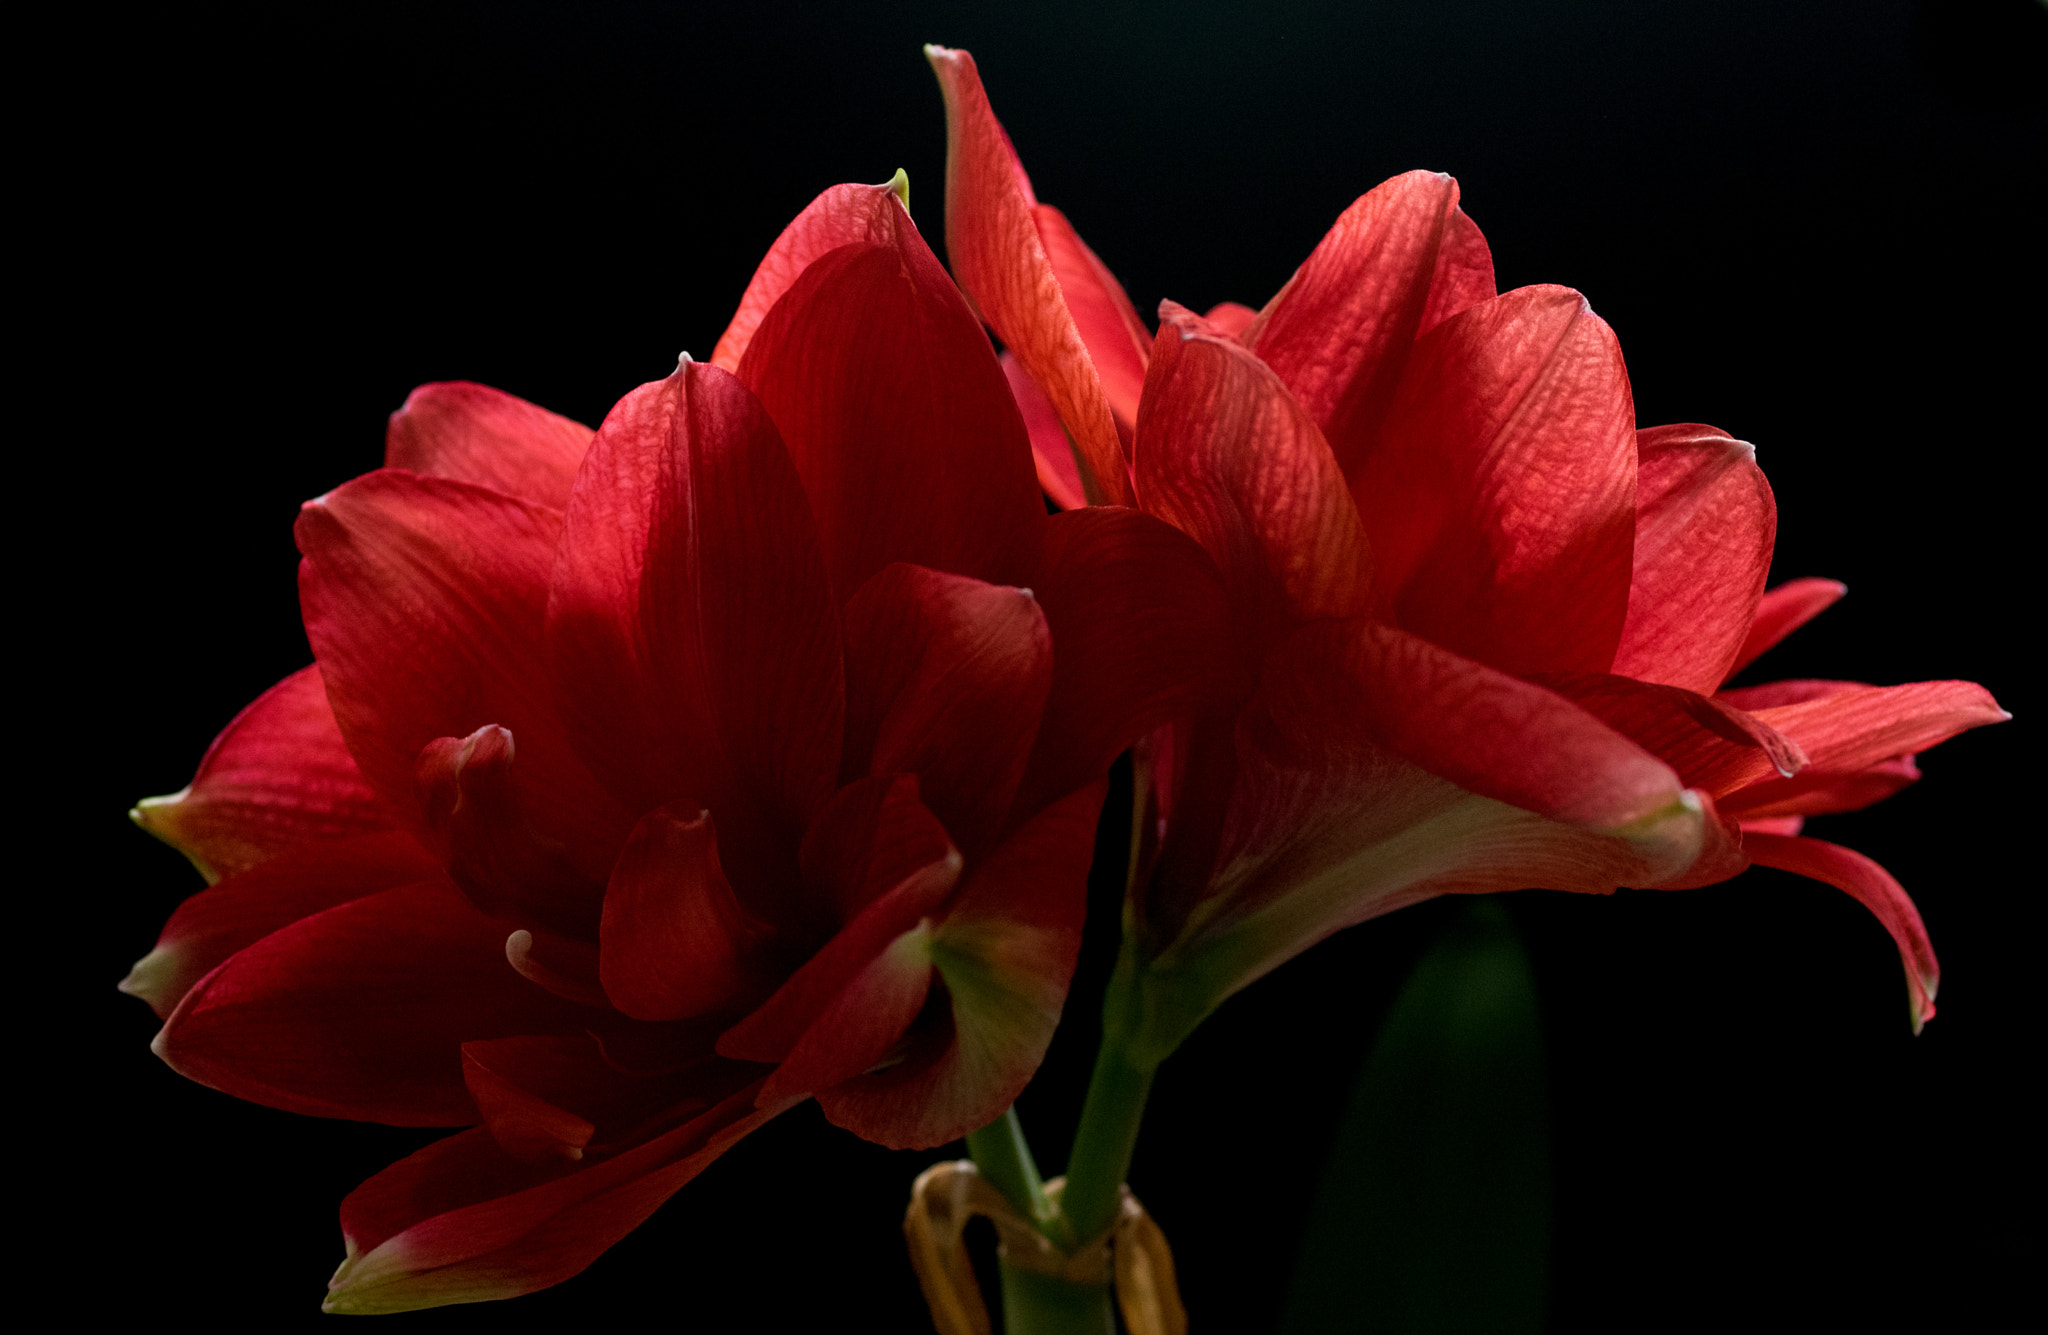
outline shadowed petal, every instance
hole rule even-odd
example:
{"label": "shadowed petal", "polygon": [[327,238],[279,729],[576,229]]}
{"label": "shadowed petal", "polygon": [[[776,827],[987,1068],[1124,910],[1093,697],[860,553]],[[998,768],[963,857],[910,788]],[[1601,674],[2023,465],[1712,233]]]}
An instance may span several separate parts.
{"label": "shadowed petal", "polygon": [[1559,693],[1673,767],[1686,787],[1704,790],[1719,798],[1758,782],[1798,773],[1808,759],[1796,743],[1754,717],[1728,704],[1675,687],[1659,686],[1615,674],[1545,674],[1532,680]]}
{"label": "shadowed petal", "polygon": [[1758,782],[1724,799],[1721,805],[1726,814],[1740,818],[1746,827],[1749,823],[1860,810],[1901,791],[1922,777],[1911,756],[1902,756],[1849,772],[1805,770],[1795,776]]}
{"label": "shadowed petal", "polygon": [[1028,432],[1040,487],[1055,506],[1067,511],[1088,505],[1079,466],[1070,441],[1054,407],[1010,352],[1003,352],[999,359]]}
{"label": "shadowed petal", "polygon": [[1637,432],[1637,508],[1633,573],[1626,619],[1614,671],[1638,679],[1710,694],[1728,675],[1752,627],[1773,550],[1776,522],[1775,502],[1751,446],[1710,427],[1685,424]]}
{"label": "shadowed petal", "polygon": [[155,1041],[156,1052],[181,1075],[238,1097],[293,1112],[404,1125],[463,1125],[477,1120],[461,1074],[460,1045],[466,1041],[580,1026],[587,1012],[522,979],[505,961],[503,924],[483,915],[446,881],[430,881],[383,891],[299,920],[237,953],[188,992]]}
{"label": "shadowed petal", "polygon": [[143,799],[130,814],[136,823],[185,854],[210,882],[243,871],[302,843],[329,841],[394,828],[395,816],[364,781],[335,723],[318,666],[309,666],[280,681],[239,713],[212,743],[187,787],[172,795]]}
{"label": "shadowed petal", "polygon": [[137,963],[119,988],[143,1000],[165,1019],[194,984],[239,950],[300,919],[363,896],[439,876],[440,866],[409,834],[386,831],[294,849],[237,874],[186,900],[171,916],[152,951]]}
{"label": "shadowed petal", "polygon": [[387,428],[385,466],[484,486],[559,510],[566,505],[578,467],[593,435],[593,429],[488,386],[466,382],[441,382],[419,386],[390,418]]}

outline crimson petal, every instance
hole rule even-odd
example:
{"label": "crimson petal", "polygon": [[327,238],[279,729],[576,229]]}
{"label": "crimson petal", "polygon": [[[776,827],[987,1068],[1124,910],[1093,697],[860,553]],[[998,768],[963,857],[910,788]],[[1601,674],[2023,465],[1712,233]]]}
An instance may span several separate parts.
{"label": "crimson petal", "polygon": [[1859,687],[1800,702],[1753,708],[1756,718],[1790,737],[1805,750],[1815,770],[1852,772],[1885,760],[1925,750],[1964,731],[2011,718],[1981,685],[1965,681],[1934,681],[1890,687]]}
{"label": "crimson petal", "polygon": [[1739,672],[1763,653],[1843,597],[1847,591],[1846,585],[1836,580],[1808,577],[1791,580],[1767,591],[1760,598],[1752,624],[1728,671],[1729,677]]}
{"label": "crimson petal", "polygon": [[429,881],[382,891],[301,919],[239,952],[189,990],[154,1042],[157,1053],[179,1073],[231,1095],[287,1111],[405,1125],[464,1125],[478,1119],[462,1077],[459,1050],[465,1041],[579,1026],[587,1013],[521,978],[504,959],[504,926],[483,914],[446,881]]}
{"label": "crimson petal", "polygon": [[328,702],[324,681],[316,664],[289,675],[241,711],[211,744],[190,784],[173,795],[143,799],[130,814],[139,825],[187,855],[209,882],[244,871],[301,843],[329,841],[395,827],[394,815],[369,787],[347,749]]}
{"label": "crimson petal", "polygon": [[1011,353],[1005,351],[999,359],[1026,426],[1040,487],[1055,506],[1066,511],[1087,506],[1085,487],[1072,445],[1054,407]]}

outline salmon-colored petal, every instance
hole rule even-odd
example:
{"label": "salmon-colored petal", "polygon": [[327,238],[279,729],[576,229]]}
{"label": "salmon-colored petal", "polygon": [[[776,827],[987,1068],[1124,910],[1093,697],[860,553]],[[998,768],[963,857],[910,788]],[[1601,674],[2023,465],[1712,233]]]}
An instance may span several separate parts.
{"label": "salmon-colored petal", "polygon": [[553,510],[471,484],[386,469],[352,481],[303,507],[297,526],[302,610],[338,726],[367,781],[394,809],[419,822],[414,777],[421,750],[438,737],[466,737],[484,725],[501,725],[517,736],[522,760],[513,779],[520,819],[564,852],[587,877],[601,880],[631,820],[589,776],[572,746],[545,679],[542,627],[561,516]]}
{"label": "salmon-colored petal", "polygon": [[137,824],[184,853],[210,882],[234,875],[304,843],[332,841],[395,828],[396,816],[369,787],[348,751],[333,715],[317,665],[289,675],[240,712],[211,744],[190,784],[175,794],[142,800],[130,814]]}
{"label": "salmon-colored petal", "polygon": [[1240,303],[1224,300],[1203,313],[1203,319],[1220,335],[1242,339],[1244,332],[1257,320],[1258,312]]}
{"label": "salmon-colored petal", "polygon": [[1347,479],[1354,477],[1378,436],[1415,339],[1433,325],[1495,295],[1491,260],[1483,240],[1458,208],[1457,182],[1439,173],[1412,171],[1379,185],[1353,203],[1241,337],[1280,377],[1324,432]]}
{"label": "salmon-colored petal", "polygon": [[1762,781],[1797,773],[1807,764],[1807,756],[1792,740],[1733,706],[1677,687],[1655,685],[1609,674],[1545,674],[1532,680],[1566,697],[1672,767],[1686,787],[1700,789],[1720,798]]}
{"label": "salmon-colored petal", "polygon": [[774,926],[749,912],[722,873],[712,813],[673,804],[643,816],[620,855],[604,899],[600,937],[600,975],[607,998],[624,1014],[640,1020],[664,1021],[717,1012],[736,1012],[755,1005],[771,987]]}
{"label": "salmon-colored petal", "polygon": [[601,428],[570,505],[548,611],[549,666],[580,751],[608,786],[636,812],[683,800],[717,812],[723,865],[736,884],[763,893],[792,880],[794,848],[805,820],[831,793],[838,769],[844,698],[837,618],[805,491],[774,425],[739,380],[714,367],[687,362],[666,380],[641,387],[620,401]]}
{"label": "salmon-colored petal", "polygon": [[1054,505],[1066,511],[1088,505],[1078,462],[1055,408],[1011,353],[1005,351],[999,358],[1029,435],[1039,485]]}
{"label": "salmon-colored petal", "polygon": [[1042,203],[1032,206],[1033,220],[1077,330],[1095,368],[1128,454],[1129,435],[1136,422],[1151,339],[1121,284],[1056,208]]}
{"label": "salmon-colored petal", "polygon": [[899,231],[907,225],[907,179],[901,171],[891,182],[881,185],[843,184],[828,188],[787,225],[759,264],[733,317],[708,360],[726,372],[736,372],[754,334],[767,313],[811,263],[843,245],[854,243],[894,244]]}
{"label": "salmon-colored petal", "polygon": [[1627,612],[1636,514],[1635,444],[1632,400],[1617,341],[1577,293],[1561,287],[1531,287],[1511,292],[1451,317],[1417,342],[1379,439],[1355,476],[1353,489],[1373,548],[1382,598],[1389,599],[1397,623],[1465,656],[1511,671],[1609,671]]}
{"label": "salmon-colored petal", "polygon": [[293,1112],[404,1125],[464,1125],[478,1119],[461,1075],[460,1046],[467,1041],[551,1030],[576,1032],[588,1013],[518,976],[504,958],[504,926],[481,913],[447,881],[429,881],[378,892],[302,919],[239,951],[188,991],[154,1043],[157,1053],[181,1075],[241,1098]]}
{"label": "salmon-colored petal", "polygon": [[1767,591],[1760,598],[1752,624],[1728,671],[1729,677],[1740,671],[1764,652],[1844,596],[1847,591],[1846,585],[1834,580],[1809,577],[1792,580]]}
{"label": "salmon-colored petal", "polygon": [[600,1161],[588,1156],[579,1164],[558,1156],[527,1163],[508,1154],[487,1128],[479,1127],[435,1143],[384,1170],[353,1192],[342,1204],[341,1221],[347,1256],[330,1283],[324,1309],[333,1313],[376,1314],[506,1298],[548,1287],[580,1272],[737,1141],[785,1108],[755,1108],[756,1083],[722,1070],[703,1079],[706,1095],[717,1096],[708,1110]]}
{"label": "salmon-colored petal", "polygon": [[499,390],[469,382],[439,382],[417,387],[387,425],[385,467],[474,483],[559,510],[566,505],[576,472],[594,434],[591,428]]}
{"label": "salmon-colored petal", "polygon": [[950,278],[914,230],[906,227],[899,245],[849,245],[811,264],[757,329],[738,373],[774,420],[805,485],[833,587],[842,603],[881,567],[899,561],[989,579],[996,555],[1018,535],[1043,526],[1046,517],[1021,416],[989,342]]}
{"label": "salmon-colored petal", "polygon": [[1754,708],[1756,718],[1789,737],[1804,749],[1814,769],[1822,771],[1855,771],[1892,758],[1923,751],[1966,730],[2011,718],[1981,685],[1964,681],[1935,681],[1888,687],[1860,687],[1801,702]]}
{"label": "salmon-colored petal", "polygon": [[1855,898],[1875,915],[1896,944],[1905,969],[1911,1023],[1915,1034],[1935,1013],[1934,1001],[1940,978],[1939,966],[1919,911],[1897,881],[1877,863],[1851,849],[1809,838],[1796,838],[1746,831],[1743,841],[1745,851],[1754,863],[1789,871],[1832,885]]}
{"label": "salmon-colored petal", "polygon": [[439,875],[439,864],[410,835],[388,830],[293,849],[224,879],[184,902],[171,916],[152,951],[137,962],[119,989],[144,1000],[161,1017],[167,1018],[192,985],[241,949],[300,919],[354,899]]}
{"label": "salmon-colored petal", "polygon": [[1291,623],[1362,612],[1371,579],[1365,535],[1323,434],[1270,369],[1237,343],[1171,302],[1162,304],[1162,331],[1154,349],[1136,447],[1137,478],[1145,509],[1188,533],[1207,551],[1223,575],[1237,628],[1253,655]]}
{"label": "salmon-colored petal", "polygon": [[1078,955],[1095,826],[1106,786],[1097,782],[1067,797],[1024,824],[973,871],[922,948],[944,984],[943,1005],[928,1004],[909,1034],[900,1059],[819,1092],[819,1102],[829,1120],[875,1142],[897,1148],[936,1147],[990,1122],[1013,1102],[1040,1065],[1061,1012]]}
{"label": "salmon-colored petal", "polygon": [[1029,590],[1000,586],[913,565],[895,564],[871,578],[845,607],[847,723],[845,766],[872,774],[916,773],[925,801],[972,859],[1001,829],[1034,746],[1053,676],[1054,650],[1045,615]]}
{"label": "salmon-colored petal", "polygon": [[1727,677],[1753,626],[1775,542],[1776,516],[1773,493],[1755,462],[1754,448],[1712,427],[1687,424],[1646,429],[1637,432],[1637,507],[1633,572],[1626,619],[1614,671],[1638,679],[1710,694]]}
{"label": "salmon-colored petal", "polygon": [[[1757,782],[1723,799],[1722,810],[1741,819],[1746,829],[1756,823],[1859,810],[1893,795],[1916,782],[1922,775],[1911,756],[1901,756],[1849,772],[1807,769],[1792,777]],[[1797,833],[1797,828],[1766,832]]]}
{"label": "salmon-colored petal", "polygon": [[[1100,263],[1073,239],[1085,261],[1075,264],[1063,218],[1042,224],[1030,183],[1007,136],[992,110],[970,54],[930,45],[925,49],[945,96],[948,127],[946,206],[947,247],[954,274],[982,315],[1050,399],[1074,441],[1092,503],[1131,504],[1125,457],[1101,369],[1076,317],[1075,302],[1091,311],[1090,331],[1104,340],[1103,359],[1113,366],[1125,355],[1133,335],[1116,308],[1122,290],[1107,291],[1087,280]],[[1058,270],[1044,238],[1051,231],[1066,263]],[[1077,283],[1071,299],[1063,279]]]}

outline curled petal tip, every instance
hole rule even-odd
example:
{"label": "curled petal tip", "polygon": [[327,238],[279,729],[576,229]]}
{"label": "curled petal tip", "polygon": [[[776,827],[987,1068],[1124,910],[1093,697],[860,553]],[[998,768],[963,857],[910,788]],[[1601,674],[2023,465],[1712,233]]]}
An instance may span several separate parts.
{"label": "curled petal tip", "polygon": [[899,167],[884,185],[896,196],[907,214],[910,208],[909,187],[909,179],[906,170]]}

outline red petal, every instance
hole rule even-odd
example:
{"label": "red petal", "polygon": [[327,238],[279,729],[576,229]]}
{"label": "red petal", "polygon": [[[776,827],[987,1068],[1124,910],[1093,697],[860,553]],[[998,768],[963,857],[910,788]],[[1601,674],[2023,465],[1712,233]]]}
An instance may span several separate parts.
{"label": "red petal", "polygon": [[1186,535],[1151,516],[1116,507],[1094,507],[1054,517],[1039,550],[1022,559],[1010,578],[1033,589],[1052,631],[1053,679],[1035,749],[1014,810],[1029,814],[1103,775],[1114,758],[1149,731],[1194,706],[1248,685],[1230,675],[1229,625],[1222,585],[1208,556]]}
{"label": "red petal", "polygon": [[925,917],[882,946],[823,1007],[764,1086],[759,1098],[770,1103],[829,1088],[881,1065],[892,1056],[924,1006],[932,986],[932,923]]}
{"label": "red petal", "polygon": [[385,467],[477,484],[556,509],[566,505],[576,473],[593,435],[592,429],[499,390],[465,381],[420,385],[388,420]]}
{"label": "red petal", "polygon": [[464,1084],[459,1053],[462,1042],[557,1028],[578,1028],[587,1013],[519,977],[504,960],[504,926],[485,916],[446,882],[423,882],[370,895],[297,921],[240,951],[190,990],[155,1041],[158,1054],[182,1075],[241,1098],[294,1112],[405,1125],[461,1125],[477,1120]]}
{"label": "red petal", "polygon": [[1753,622],[1728,671],[1730,677],[1838,600],[1847,592],[1846,585],[1834,580],[1807,577],[1792,580],[1764,593],[1759,601]]}
{"label": "red petal", "polygon": [[530,926],[542,925],[584,940],[594,933],[603,883],[580,873],[550,842],[535,837],[519,811],[518,792],[525,766],[516,764],[515,738],[504,728],[487,724],[466,738],[439,738],[423,747],[416,769],[415,790],[426,827],[426,839],[457,885],[486,913]]}
{"label": "red petal", "polygon": [[289,675],[240,712],[211,744],[190,785],[176,794],[142,800],[130,815],[139,825],[186,854],[210,881],[236,874],[302,843],[334,840],[394,828],[394,816],[363,779],[336,726],[317,665]]}
{"label": "red petal", "polygon": [[810,264],[840,246],[852,243],[892,244],[910,221],[895,182],[882,185],[843,184],[827,188],[783,230],[756,270],[734,316],[709,359],[712,364],[728,372],[736,372],[753,335],[768,312]]}
{"label": "red petal", "polygon": [[523,1162],[544,1162],[553,1158],[580,1160],[596,1128],[592,1122],[522,1088],[518,1082],[493,1069],[491,1049],[510,1044],[561,1041],[544,1039],[516,1038],[488,1043],[465,1043],[462,1048],[464,1081],[489,1131],[508,1155]]}
{"label": "red petal", "polygon": [[1165,518],[1201,543],[1222,571],[1240,634],[1250,636],[1252,653],[1289,622],[1352,615],[1362,611],[1370,577],[1365,534],[1322,433],[1269,368],[1233,340],[1219,335],[1181,307],[1164,302],[1136,445],[1137,478],[1147,511]]}
{"label": "red petal", "polygon": [[1609,670],[1627,611],[1635,518],[1635,446],[1632,401],[1618,346],[1610,329],[1567,288],[1523,288],[1456,315],[1417,342],[1380,440],[1356,476],[1353,487],[1397,623],[1462,654],[1511,672]]}
{"label": "red petal", "polygon": [[1790,737],[1805,750],[1814,769],[1822,771],[1854,771],[1899,756],[1921,752],[1968,729],[2011,718],[1979,684],[1960,681],[1936,681],[1889,687],[1863,687],[1804,702],[1755,709],[1756,718]]}
{"label": "red petal", "polygon": [[1054,407],[1010,352],[1003,352],[999,359],[1027,429],[1040,486],[1053,504],[1064,510],[1086,507],[1085,489],[1072,445]]}
{"label": "red petal", "polygon": [[726,873],[745,887],[785,882],[802,822],[832,792],[844,719],[837,619],[803,488],[773,425],[743,385],[722,370],[693,363],[622,398],[601,428],[571,503],[548,611],[549,668],[583,756],[634,811],[683,800],[717,811]]}
{"label": "red petal", "polygon": [[1032,210],[1033,222],[1082,341],[1100,379],[1101,386],[1126,445],[1137,416],[1150,345],[1153,341],[1120,283],[1081,238],[1064,215],[1051,205],[1035,204]]}
{"label": "red petal", "polygon": [[255,868],[237,873],[185,901],[168,920],[153,950],[136,964],[119,988],[144,1000],[161,1017],[167,1017],[191,987],[230,956],[293,922],[341,903],[439,875],[439,864],[408,835],[389,830],[287,851]]}
{"label": "red petal", "polygon": [[1825,679],[1789,679],[1748,687],[1736,688],[1717,692],[1715,698],[1719,701],[1747,711],[1822,700],[1858,691],[1873,689],[1868,683]]}
{"label": "red petal", "polygon": [[415,769],[422,748],[439,737],[464,737],[490,723],[516,734],[522,760],[514,779],[521,817],[542,838],[563,848],[587,877],[601,881],[630,821],[590,778],[571,746],[542,674],[542,622],[561,518],[552,510],[465,483],[390,471],[368,474],[303,507],[298,523],[301,598],[306,629],[322,668],[337,722],[367,780],[395,809],[416,814]]}
{"label": "red petal", "polygon": [[1378,436],[1414,340],[1429,327],[1495,295],[1491,259],[1478,232],[1459,210],[1457,182],[1439,173],[1412,171],[1381,184],[1352,204],[1242,337],[1275,371],[1325,433],[1347,479],[1353,477]]}
{"label": "red petal", "polygon": [[728,1058],[780,1062],[789,1057],[810,1027],[825,1015],[837,997],[900,937],[943,904],[959,877],[963,860],[949,845],[939,858],[913,869],[891,888],[867,904],[853,921],[806,962],[764,1005],[718,1038],[717,1051]]}
{"label": "red petal", "polygon": [[847,246],[812,264],[764,320],[738,372],[778,426],[808,494],[833,586],[842,601],[883,566],[900,560],[985,579],[995,555],[1017,535],[1042,526],[1045,517],[1021,416],[987,338],[943,269],[913,230],[896,246]]}
{"label": "red petal", "polygon": [[[989,323],[1051,400],[1073,438],[1096,503],[1131,504],[1125,460],[1097,356],[1112,367],[1129,354],[1124,341],[1133,335],[1114,314],[1122,292],[1088,280],[1100,263],[1077,262],[1060,240],[1072,230],[1036,216],[1037,202],[1014,150],[988,102],[971,55],[931,45],[925,49],[941,85],[949,117],[946,201],[947,247],[956,277]],[[1104,340],[1100,353],[1088,343],[1074,308],[1077,304],[1092,315],[1086,332]],[[1065,263],[1057,268],[1046,241],[1050,231]],[[1095,259],[1074,238],[1087,262]]]}
{"label": "red petal", "polygon": [[[340,1210],[347,1257],[330,1284],[327,1312],[370,1314],[507,1298],[553,1285],[577,1274],[734,1143],[783,1109],[755,1109],[755,1084],[746,1084],[686,1123],[600,1162],[524,1164],[508,1156],[485,1127],[444,1139],[387,1168],[348,1196]],[[723,1073],[711,1092],[722,1093],[734,1080]]]}
{"label": "red petal", "polygon": [[1673,767],[1686,787],[1704,790],[1719,798],[1760,781],[1798,772],[1808,760],[1797,744],[1755,718],[1729,705],[1676,687],[1660,686],[1607,674],[1546,674],[1535,681],[1559,693]]}
{"label": "red petal", "polygon": [[[1892,796],[1922,777],[1911,757],[1899,757],[1848,773],[1807,770],[1793,777],[1759,782],[1727,797],[1721,804],[1725,813],[1740,817],[1746,828],[1756,823],[1859,810]],[[1767,831],[1777,833],[1798,833],[1796,828]]]}
{"label": "red petal", "polygon": [[609,1059],[597,1038],[588,1033],[565,1036],[519,1036],[462,1045],[465,1080],[490,1132],[511,1157],[533,1162],[552,1158],[581,1159],[587,1146],[602,1157],[616,1150],[619,1142],[644,1136],[651,1117],[668,1125],[715,1102],[722,1089],[715,1083],[705,1089],[707,1073],[716,1079],[722,1067],[704,1040],[683,1066],[651,1075],[628,1072]]}
{"label": "red petal", "polygon": [[872,901],[927,866],[958,857],[945,829],[920,799],[918,778],[908,774],[882,774],[860,779],[841,789],[807,830],[799,858],[806,887],[834,914],[833,930],[852,921]]}
{"label": "red petal", "polygon": [[1743,849],[1756,864],[1781,869],[1824,882],[1846,892],[1872,912],[1893,938],[1905,967],[1911,1022],[1915,1033],[1935,1014],[1934,1000],[1939,982],[1939,967],[1919,912],[1901,886],[1878,864],[1853,850],[1818,840],[1746,832]]}
{"label": "red petal", "polygon": [[1626,622],[1615,658],[1616,673],[1703,693],[1713,692],[1727,676],[1751,628],[1772,555],[1776,522],[1774,498],[1749,446],[1712,427],[1680,424],[1637,432],[1637,507],[1633,574]]}
{"label": "red petal", "polygon": [[1044,615],[1029,590],[998,586],[909,564],[886,567],[863,586],[845,608],[847,722],[844,766],[853,774],[916,773],[924,799],[971,858],[997,833],[1011,805],[1038,732],[1053,673],[1053,646]]}
{"label": "red petal", "polygon": [[1240,338],[1245,330],[1256,320],[1258,313],[1249,307],[1237,302],[1225,301],[1217,304],[1204,313],[1203,318],[1219,335]]}
{"label": "red petal", "polygon": [[765,994],[766,970],[762,955],[775,935],[772,926],[746,911],[719,866],[716,834],[711,813],[671,804],[642,818],[621,854],[603,902],[600,967],[605,993],[620,1011],[639,1020],[663,1021],[748,1007]]}
{"label": "red petal", "polygon": [[818,1099],[828,1119],[872,1141],[896,1148],[931,1148],[989,1123],[1012,1103],[1037,1069],[1059,1019],[1078,954],[1096,821],[1105,788],[1095,783],[1047,809],[1006,840],[966,881],[929,944],[929,957],[944,981],[947,1008],[930,1031],[914,1033],[905,1060],[822,1091]]}
{"label": "red petal", "polygon": [[1285,651],[1285,671],[1269,680],[1269,708],[1338,737],[1354,731],[1471,792],[1562,822],[1612,832],[1646,829],[1691,811],[1692,800],[1671,768],[1585,710],[1551,690],[1509,676],[1394,628],[1361,620],[1308,626]]}

